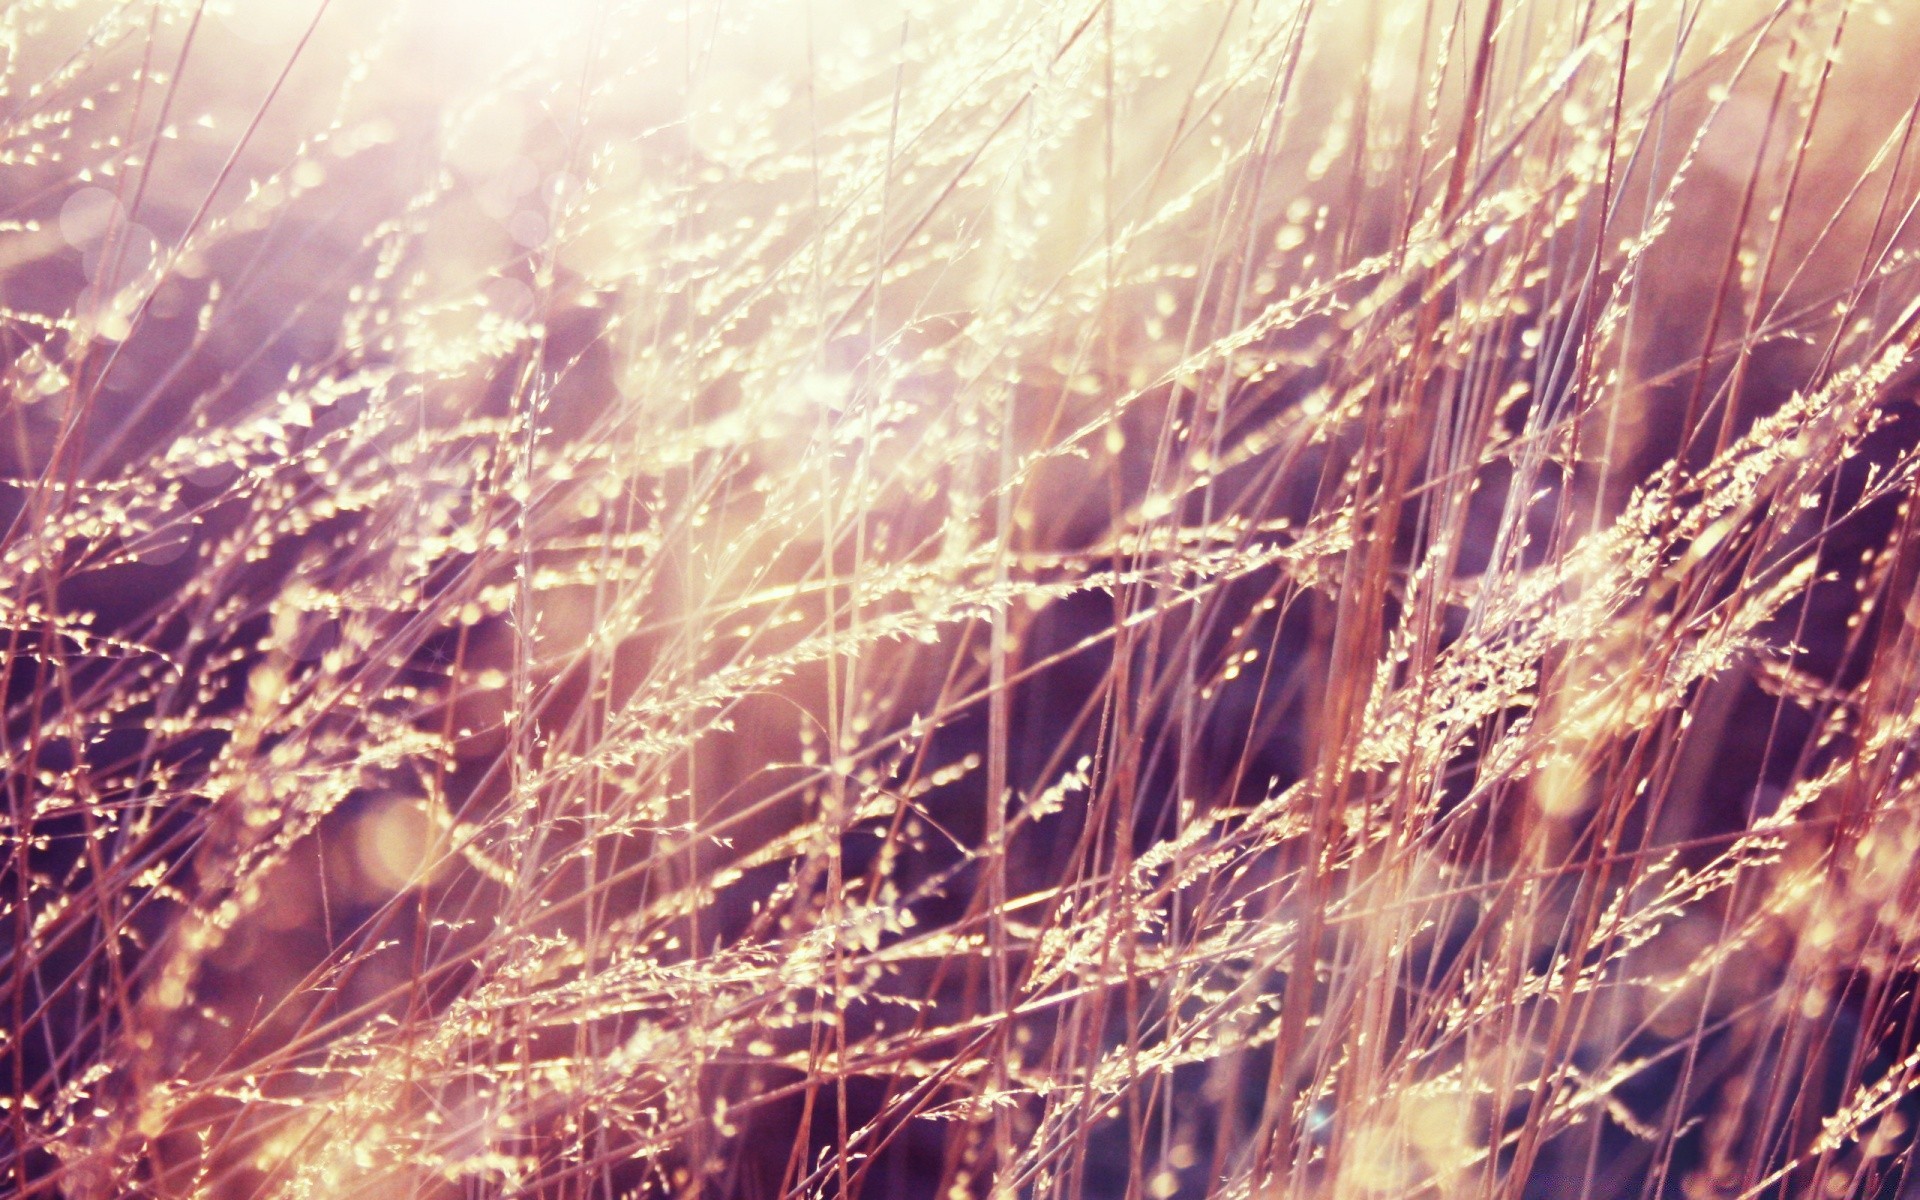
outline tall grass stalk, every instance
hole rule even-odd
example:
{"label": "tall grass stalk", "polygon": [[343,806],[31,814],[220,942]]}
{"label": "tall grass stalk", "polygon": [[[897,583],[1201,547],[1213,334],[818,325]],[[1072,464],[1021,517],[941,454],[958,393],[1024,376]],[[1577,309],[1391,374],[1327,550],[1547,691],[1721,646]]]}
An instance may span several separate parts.
{"label": "tall grass stalk", "polygon": [[1900,0],[246,0],[16,0],[0,8],[0,609],[4,619],[0,1192],[81,1197],[1030,1197],[1034,1200],[1910,1197],[1920,1074],[1920,564],[1915,14]]}

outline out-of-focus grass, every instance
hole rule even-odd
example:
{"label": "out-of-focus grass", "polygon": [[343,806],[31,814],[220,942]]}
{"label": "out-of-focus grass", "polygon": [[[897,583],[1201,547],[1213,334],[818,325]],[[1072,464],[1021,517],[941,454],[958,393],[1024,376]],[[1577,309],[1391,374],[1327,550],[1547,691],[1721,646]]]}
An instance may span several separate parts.
{"label": "out-of-focus grass", "polygon": [[1912,1195],[1920,692],[1915,404],[1915,28],[1898,4],[1657,0],[549,3],[17,0],[0,11],[0,611],[5,611],[0,1154],[8,1194],[94,1196],[1891,1197]]}

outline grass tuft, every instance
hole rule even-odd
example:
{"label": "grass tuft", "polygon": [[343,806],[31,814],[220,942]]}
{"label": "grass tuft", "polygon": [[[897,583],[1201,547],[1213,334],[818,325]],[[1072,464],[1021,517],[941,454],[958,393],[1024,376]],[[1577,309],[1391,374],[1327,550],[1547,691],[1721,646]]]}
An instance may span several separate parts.
{"label": "grass tuft", "polygon": [[969,0],[16,0],[0,8],[0,868],[0,1191],[25,1197],[959,1197],[1101,1200],[1910,1198],[1920,1100],[1920,431],[1916,25],[1896,0]]}

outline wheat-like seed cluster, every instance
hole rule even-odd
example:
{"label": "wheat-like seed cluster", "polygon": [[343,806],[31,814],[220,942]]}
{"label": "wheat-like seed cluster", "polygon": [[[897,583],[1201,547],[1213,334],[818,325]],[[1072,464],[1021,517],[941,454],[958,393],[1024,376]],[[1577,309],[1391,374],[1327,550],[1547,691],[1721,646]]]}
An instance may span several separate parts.
{"label": "wheat-like seed cluster", "polygon": [[0,1190],[14,1196],[303,1197],[1663,1198],[1908,1197],[1920,1094],[1920,436],[1916,27],[1901,0],[16,0],[0,8],[0,601],[4,622]]}

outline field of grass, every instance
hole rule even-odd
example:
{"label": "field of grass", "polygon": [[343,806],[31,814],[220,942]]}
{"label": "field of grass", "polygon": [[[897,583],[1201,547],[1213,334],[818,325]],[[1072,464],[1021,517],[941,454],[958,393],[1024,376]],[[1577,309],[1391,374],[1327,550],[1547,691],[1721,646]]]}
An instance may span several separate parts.
{"label": "field of grass", "polygon": [[0,915],[0,1195],[29,1197],[586,1197],[1120,1200],[1911,1200],[1920,1088],[1920,237],[1920,10],[1897,0],[14,0],[0,4]]}

